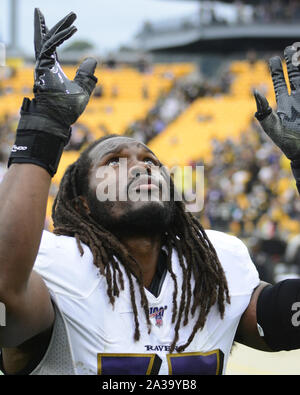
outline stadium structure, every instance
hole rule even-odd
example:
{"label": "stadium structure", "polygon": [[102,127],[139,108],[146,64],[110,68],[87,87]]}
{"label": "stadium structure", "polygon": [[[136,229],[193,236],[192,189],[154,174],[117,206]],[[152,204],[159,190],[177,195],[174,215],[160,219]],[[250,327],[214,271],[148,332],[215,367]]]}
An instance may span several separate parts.
{"label": "stadium structure", "polygon": [[189,55],[193,53],[204,54],[210,53],[226,55],[234,53],[245,53],[249,48],[262,53],[281,50],[292,42],[299,40],[300,29],[299,24],[299,13],[297,2],[288,1],[284,2],[267,0],[229,1],[224,2],[197,0],[178,0],[182,1],[191,1],[199,3],[199,12],[186,17],[156,23],[146,22],[136,38],[138,46],[154,53],[181,54]]}

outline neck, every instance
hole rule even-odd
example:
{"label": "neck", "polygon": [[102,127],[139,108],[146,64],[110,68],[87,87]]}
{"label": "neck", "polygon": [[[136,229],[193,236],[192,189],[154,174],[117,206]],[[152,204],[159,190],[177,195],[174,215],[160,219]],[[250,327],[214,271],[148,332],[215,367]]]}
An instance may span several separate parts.
{"label": "neck", "polygon": [[125,245],[130,253],[138,263],[141,268],[143,276],[143,282],[145,287],[149,287],[151,283],[155,273],[158,262],[159,255],[161,248],[162,238],[160,234],[155,236],[147,237],[146,236],[124,237],[121,238],[121,242]]}

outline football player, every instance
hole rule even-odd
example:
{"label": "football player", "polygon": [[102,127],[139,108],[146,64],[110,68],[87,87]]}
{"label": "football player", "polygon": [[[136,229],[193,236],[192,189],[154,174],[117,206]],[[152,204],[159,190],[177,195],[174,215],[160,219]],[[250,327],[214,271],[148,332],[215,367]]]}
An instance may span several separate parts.
{"label": "football player", "polygon": [[[246,247],[238,238],[216,231],[205,231],[198,221],[176,197],[176,190],[166,170],[152,151],[145,145],[133,139],[115,135],[107,136],[91,144],[65,172],[53,208],[54,233],[43,231],[45,213],[51,178],[56,172],[63,149],[70,137],[71,126],[84,110],[97,81],[94,75],[96,60],[88,58],[81,64],[73,81],[66,77],[57,61],[56,48],[77,31],[73,24],[76,16],[72,12],[48,31],[42,13],[35,9],[35,67],[34,100],[24,99],[15,142],[9,160],[9,168],[0,187],[0,300],[6,311],[6,325],[0,327],[1,367],[6,374],[107,374],[111,375],[182,374],[225,374],[227,361],[234,339],[253,348],[268,351],[290,350],[300,348],[300,327],[298,323],[300,280],[287,280],[274,285],[261,282]],[[299,115],[300,107],[300,73],[293,61],[297,48],[289,47],[285,52],[292,92],[288,94],[279,57],[273,58],[270,63],[278,105],[278,113],[272,110],[264,96],[256,91],[257,111],[256,116],[264,129],[290,160],[298,186],[300,163]]]}

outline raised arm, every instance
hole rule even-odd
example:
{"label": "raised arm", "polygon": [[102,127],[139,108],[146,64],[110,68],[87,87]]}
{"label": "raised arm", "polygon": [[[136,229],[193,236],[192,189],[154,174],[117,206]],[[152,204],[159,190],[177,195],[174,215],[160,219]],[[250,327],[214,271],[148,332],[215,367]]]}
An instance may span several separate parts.
{"label": "raised arm", "polygon": [[34,39],[36,60],[34,84],[34,99],[25,98],[21,110],[21,115],[16,136],[9,160],[9,168],[0,187],[0,300],[6,307],[6,326],[0,328],[0,347],[15,347],[50,327],[53,322],[54,314],[48,291],[42,279],[32,270],[38,251],[44,224],[47,200],[51,178],[55,174],[64,147],[69,141],[72,125],[84,110],[97,81],[94,75],[96,60],[88,58],[80,65],[73,82],[66,77],[57,61],[56,48],[77,31],[72,24],[77,16],[72,12],[59,22],[49,31],[46,26],[42,13],[36,8],[35,13],[35,35]]}
{"label": "raised arm", "polygon": [[257,107],[256,117],[260,123],[263,129],[266,133],[281,150],[291,162],[291,167],[297,183],[298,189],[300,193],[300,97],[300,75],[298,53],[299,47],[297,43],[286,48],[284,52],[284,56],[287,68],[289,82],[291,90],[291,94],[289,95],[281,60],[279,56],[271,58],[269,62],[271,75],[275,92],[277,105],[277,111],[274,111],[269,105],[267,100],[259,91],[254,91]]}
{"label": "raised arm", "polygon": [[[272,351],[291,350],[300,348],[300,279],[289,279],[273,285],[263,283],[254,291],[249,305],[241,319],[236,336],[236,340],[248,346],[266,351]],[[286,48],[284,52],[291,92],[289,95],[280,57],[271,58],[269,64],[277,102],[277,111],[273,110],[269,105],[267,100],[263,95],[256,91],[254,93],[257,105],[256,117],[267,134],[282,151],[291,162],[291,168],[295,178],[297,187],[300,194],[300,78],[298,44]]]}

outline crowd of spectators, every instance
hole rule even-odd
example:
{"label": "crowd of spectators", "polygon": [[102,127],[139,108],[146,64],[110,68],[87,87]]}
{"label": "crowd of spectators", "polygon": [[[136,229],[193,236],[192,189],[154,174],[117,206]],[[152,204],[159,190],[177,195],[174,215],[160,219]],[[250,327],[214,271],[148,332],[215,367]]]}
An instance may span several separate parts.
{"label": "crowd of spectators", "polygon": [[298,0],[261,0],[254,2],[246,2],[239,0],[234,1],[235,18],[229,19],[221,18],[220,13],[216,13],[214,6],[202,8],[202,22],[207,22],[204,24],[221,24],[219,23],[228,24],[234,23],[243,24],[247,24],[255,22],[258,23],[262,23],[291,22],[296,22],[300,20],[300,5]]}
{"label": "crowd of spectators", "polygon": [[[243,239],[249,248],[263,280],[272,282],[287,274],[300,276],[300,205],[300,201],[290,170],[279,150],[261,130],[257,122],[254,119],[249,128],[241,135],[240,142],[229,139],[223,141],[213,140],[212,145],[213,158],[209,163],[203,157],[191,165],[204,164],[205,174],[205,200],[203,209],[198,216],[204,227],[231,233]],[[175,81],[172,90],[161,96],[146,118],[133,122],[124,133],[146,143],[165,129],[167,125],[175,119],[197,98],[228,93],[233,76],[226,71],[217,82],[205,81],[198,76]],[[8,156],[15,137],[15,132],[18,120],[18,113],[14,116],[2,114],[0,125],[0,182],[6,170]],[[84,125],[78,124],[73,127],[72,138],[66,150],[79,150],[85,145],[93,140],[91,133]]]}
{"label": "crowd of spectators", "polygon": [[157,33],[170,32],[174,31],[178,32],[201,27],[214,26],[246,25],[256,23],[262,24],[275,23],[297,23],[300,19],[300,5],[298,0],[264,0],[250,1],[234,0],[231,5],[220,2],[206,1],[200,3],[199,12],[194,13],[184,17],[152,22],[146,20],[138,36],[148,35]]}
{"label": "crowd of spectators", "polygon": [[261,0],[258,5],[255,5],[253,9],[253,20],[257,22],[266,23],[273,22],[298,22],[300,19],[300,5],[298,0]]}
{"label": "crowd of spectators", "polygon": [[208,163],[201,159],[199,163],[204,163],[205,171],[205,203],[200,218],[205,227],[231,233],[241,238],[246,242],[261,273],[261,277],[266,281],[275,281],[283,276],[300,275],[300,241],[298,235],[300,231],[300,199],[291,172],[289,164],[276,146],[262,131],[255,119],[241,137],[239,142],[228,139],[224,142],[213,140],[213,159]]}
{"label": "crowd of spectators", "polygon": [[216,11],[219,10],[212,5],[210,6],[202,7],[200,12],[201,16],[200,21],[206,25],[213,24],[230,24],[234,23],[243,24],[247,24],[255,22],[260,23],[292,22],[296,22],[300,20],[300,5],[298,0],[261,0],[254,2],[245,2],[240,0],[236,0],[233,4],[233,11],[234,18],[222,18],[222,13]]}
{"label": "crowd of spectators", "polygon": [[166,93],[162,94],[154,106],[149,112],[145,118],[137,120],[130,124],[125,133],[127,135],[146,143],[165,130],[165,128],[190,106],[193,101],[202,97],[214,96],[228,93],[233,76],[227,69],[218,80],[212,81],[206,81],[196,73],[192,76],[185,77],[179,80],[175,80],[172,89]]}

